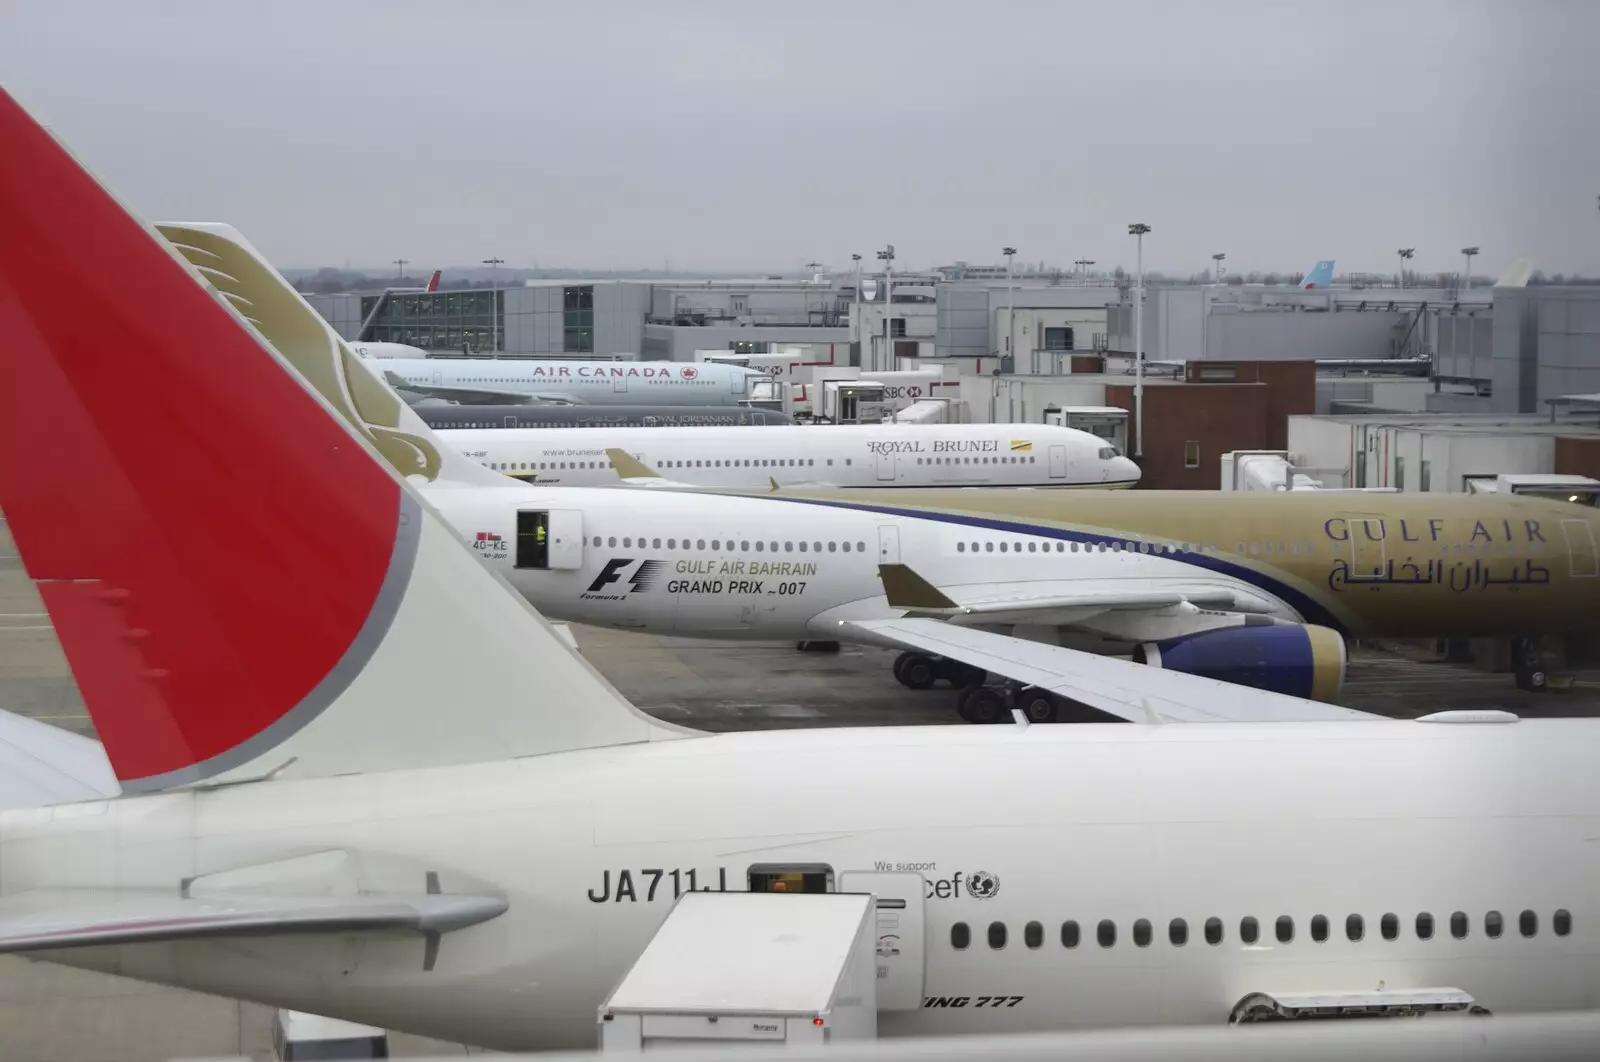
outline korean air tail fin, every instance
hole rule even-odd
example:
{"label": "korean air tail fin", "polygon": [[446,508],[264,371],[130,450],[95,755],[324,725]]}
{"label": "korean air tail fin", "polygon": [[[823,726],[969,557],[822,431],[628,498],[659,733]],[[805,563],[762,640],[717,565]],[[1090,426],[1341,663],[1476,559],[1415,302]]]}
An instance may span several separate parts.
{"label": "korean air tail fin", "polygon": [[1335,260],[1318,260],[1300,283],[1301,289],[1308,290],[1326,288],[1332,285],[1334,273]]}
{"label": "korean air tail fin", "polygon": [[0,501],[27,571],[37,584],[123,791],[470,763],[678,736],[631,706],[465,546],[384,456],[405,447],[415,476],[437,475],[445,456],[398,411],[371,397],[359,364],[292,292],[243,240],[207,226],[170,227],[188,245],[183,255],[123,209],[4,89],[0,93],[0,375]]}

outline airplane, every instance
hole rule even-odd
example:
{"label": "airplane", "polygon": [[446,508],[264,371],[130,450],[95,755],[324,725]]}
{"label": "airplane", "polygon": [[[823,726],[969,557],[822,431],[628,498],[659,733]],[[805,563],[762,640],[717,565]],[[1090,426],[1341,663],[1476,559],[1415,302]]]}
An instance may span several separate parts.
{"label": "airplane", "polygon": [[0,366],[0,509],[46,604],[120,786],[121,796],[0,811],[0,951],[505,1051],[594,1045],[597,1008],[685,890],[867,892],[898,922],[900,946],[880,952],[880,1036],[1220,1022],[1240,1008],[1283,1009],[1334,992],[1368,1010],[1557,1011],[1600,1007],[1600,892],[1592,834],[1600,803],[1592,756],[1600,722],[1443,711],[1405,723],[914,617],[865,621],[876,634],[1023,664],[1051,688],[1145,721],[1144,725],[905,727],[701,734],[652,719],[628,703],[460,541],[414,484],[478,466],[435,450],[330,331],[302,328],[308,308],[245,242],[221,226],[170,226],[181,251],[136,220],[0,89]]}
{"label": "airplane", "polygon": [[1318,260],[1310,271],[1306,273],[1299,286],[1303,290],[1312,290],[1328,288],[1332,286],[1334,265],[1334,260]]}
{"label": "airplane", "polygon": [[747,406],[621,406],[540,403],[498,406],[419,403],[413,404],[417,414],[428,427],[435,429],[493,428],[498,429],[531,429],[572,428],[756,426],[793,425],[793,418],[783,412]]}
{"label": "airplane", "polygon": [[599,405],[632,405],[639,404],[719,406],[740,405],[750,397],[750,380],[770,380],[766,373],[739,366],[710,363],[543,359],[417,358],[390,357],[376,363],[390,386],[417,394],[459,402],[487,404],[534,400]]}
{"label": "airplane", "polygon": [[1140,468],[1100,437],[1078,429],[1038,424],[944,424],[938,425],[889,425],[783,426],[753,436],[739,427],[619,428],[600,433],[576,429],[560,431],[444,429],[437,434],[446,445],[507,476],[540,485],[607,486],[617,482],[605,452],[618,448],[676,483],[721,487],[816,485],[847,487],[901,487],[955,485],[993,487],[1131,487],[1139,480]]}

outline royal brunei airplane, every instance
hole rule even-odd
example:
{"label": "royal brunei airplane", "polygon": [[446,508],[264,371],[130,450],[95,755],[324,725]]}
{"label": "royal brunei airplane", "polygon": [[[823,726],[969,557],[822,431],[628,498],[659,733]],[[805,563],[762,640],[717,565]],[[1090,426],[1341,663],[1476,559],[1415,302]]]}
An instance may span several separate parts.
{"label": "royal brunei airplane", "polygon": [[619,449],[676,484],[752,488],[799,485],[849,487],[977,486],[982,487],[1131,487],[1139,480],[1139,467],[1098,436],[1077,429],[1034,424],[955,424],[951,425],[865,425],[776,427],[754,435],[738,427],[624,428],[604,430],[445,430],[438,433],[442,443],[503,474],[536,485],[613,486],[619,482],[607,453]]}
{"label": "royal brunei airplane", "polygon": [[650,719],[624,700],[470,549],[413,487],[468,463],[412,434],[413,419],[286,287],[236,234],[213,226],[169,226],[181,254],[131,217],[4,92],[0,92],[0,445],[0,506],[58,633],[123,794],[0,812],[0,951],[504,1050],[593,1046],[597,1009],[685,891],[851,891],[875,894],[882,909],[878,1033],[891,1036],[1224,1021],[1236,1013],[1283,1013],[1337,993],[1341,1007],[1387,1012],[1475,1007],[1496,1013],[1600,1007],[1600,778],[1592,768],[1600,721],[1445,712],[1405,723],[916,618],[860,621],[880,634],[1012,656],[1064,692],[1137,715],[1147,725],[905,727],[702,735]]}
{"label": "royal brunei airplane", "polygon": [[389,358],[373,362],[391,386],[416,394],[464,403],[486,404],[533,400],[601,405],[629,405],[638,404],[716,406],[736,406],[750,399],[750,381],[771,379],[765,373],[733,364],[541,359]]}

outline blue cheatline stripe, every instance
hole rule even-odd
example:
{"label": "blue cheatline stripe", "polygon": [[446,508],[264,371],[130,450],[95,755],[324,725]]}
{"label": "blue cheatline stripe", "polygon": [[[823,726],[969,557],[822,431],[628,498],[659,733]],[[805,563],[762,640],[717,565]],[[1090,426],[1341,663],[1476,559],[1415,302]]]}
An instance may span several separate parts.
{"label": "blue cheatline stripe", "polygon": [[[1133,540],[1133,532],[1121,534],[1080,531],[962,513],[907,509],[845,501],[795,497],[774,493],[758,495],[764,499],[845,509],[1030,535],[1099,545]],[[1173,552],[1159,554],[1163,559],[1176,560],[1238,579],[1263,590],[1285,601],[1308,622],[1329,627],[1341,633],[1348,633],[1348,625],[1339,620],[1326,606],[1306,593],[1264,573],[1215,556],[1174,548]]]}

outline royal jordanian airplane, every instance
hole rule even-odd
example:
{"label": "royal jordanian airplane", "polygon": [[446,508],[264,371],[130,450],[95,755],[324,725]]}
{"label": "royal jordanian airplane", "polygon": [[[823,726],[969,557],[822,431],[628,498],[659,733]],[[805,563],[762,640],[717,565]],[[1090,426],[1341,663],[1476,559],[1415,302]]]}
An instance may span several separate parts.
{"label": "royal jordanian airplane", "polygon": [[[1600,721],[1447,712],[1405,723],[916,618],[862,621],[879,635],[1009,657],[1058,690],[1148,721],[1143,725],[911,727],[701,735],[649,719],[624,700],[471,550],[413,487],[466,463],[411,434],[412,420],[296,297],[272,298],[269,267],[228,229],[172,225],[181,255],[132,218],[2,91],[0,98],[0,468],[0,507],[44,600],[123,794],[0,812],[0,951],[505,1050],[594,1045],[597,1008],[685,890],[848,890],[876,894],[883,909],[878,1031],[886,1036],[1221,1021],[1240,1008],[1281,1009],[1331,991],[1379,1009],[1473,1005],[1498,1013],[1600,1007],[1600,778],[1592,768]],[[407,447],[416,461],[405,478],[385,459]]]}
{"label": "royal jordanian airplane", "polygon": [[610,486],[618,482],[607,452],[618,448],[675,483],[700,486],[761,488],[771,486],[904,487],[941,485],[1059,487],[1130,487],[1138,481],[1140,468],[1098,436],[1077,429],[1033,424],[955,424],[947,425],[901,425],[779,426],[754,435],[738,427],[624,428],[604,430],[442,430],[439,439],[471,459],[511,477],[539,485]]}
{"label": "royal jordanian airplane", "polygon": [[413,393],[463,403],[497,403],[532,400],[603,405],[642,404],[716,406],[738,405],[749,398],[749,381],[770,379],[763,371],[727,364],[590,360],[434,358],[414,359],[391,357],[375,361],[375,367],[391,385]]}

